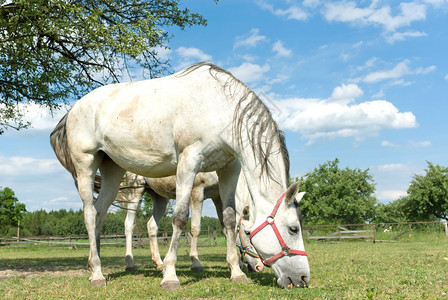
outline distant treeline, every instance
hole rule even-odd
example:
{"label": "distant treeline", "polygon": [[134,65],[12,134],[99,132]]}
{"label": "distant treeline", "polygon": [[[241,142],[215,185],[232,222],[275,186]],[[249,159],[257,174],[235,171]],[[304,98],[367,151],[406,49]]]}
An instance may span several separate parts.
{"label": "distant treeline", "polygon": [[[32,212],[24,212],[23,218],[20,222],[20,236],[38,236],[42,235],[46,236],[59,235],[75,235],[88,234],[84,222],[83,210],[70,210],[60,209],[60,210],[48,212],[44,210],[40,210]],[[108,213],[102,231],[103,234],[124,234],[124,222],[126,215],[126,210],[120,210],[114,213]],[[218,219],[213,217],[203,216],[201,222],[201,228],[205,230],[209,229],[212,230],[214,229],[221,230],[221,225]],[[147,232],[147,228],[146,224],[149,219],[143,212],[138,212],[135,229],[134,227],[134,232]],[[172,216],[166,216],[161,219],[159,232],[168,231],[172,231]],[[17,228],[11,227],[7,228],[7,232],[3,232],[2,236],[16,236],[17,232]],[[187,225],[186,230],[190,231],[190,221]]]}

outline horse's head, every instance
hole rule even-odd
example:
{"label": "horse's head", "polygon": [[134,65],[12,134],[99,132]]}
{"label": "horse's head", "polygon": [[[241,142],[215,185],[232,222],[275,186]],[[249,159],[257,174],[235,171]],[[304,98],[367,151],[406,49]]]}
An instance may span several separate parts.
{"label": "horse's head", "polygon": [[278,279],[277,284],[283,287],[306,287],[310,278],[310,273],[308,261],[303,242],[302,233],[301,214],[299,208],[299,203],[305,193],[304,192],[298,193],[299,184],[297,183],[290,186],[286,192],[280,197],[272,208],[272,212],[268,217],[264,216],[257,216],[254,222],[249,219],[241,223],[242,230],[249,234],[250,241],[260,256],[264,264],[271,267]]}
{"label": "horse's head", "polygon": [[239,221],[237,225],[235,235],[236,241],[236,245],[240,252],[241,263],[247,263],[249,271],[256,272],[262,272],[264,268],[264,265],[261,260],[259,255],[255,249],[252,245],[249,238],[250,232],[244,230],[244,226],[242,225],[244,220],[249,220],[249,207],[246,207],[239,218]]}

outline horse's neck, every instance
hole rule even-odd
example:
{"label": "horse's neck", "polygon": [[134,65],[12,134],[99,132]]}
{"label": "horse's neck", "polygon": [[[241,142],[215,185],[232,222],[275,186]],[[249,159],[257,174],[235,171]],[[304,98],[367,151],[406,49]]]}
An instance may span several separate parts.
{"label": "horse's neck", "polygon": [[261,170],[260,164],[256,162],[251,154],[246,155],[246,159],[242,160],[242,173],[244,173],[244,178],[239,180],[238,186],[238,190],[242,191],[245,189],[251,194],[241,198],[241,203],[247,205],[249,200],[252,217],[261,216],[265,216],[269,215],[276,201],[287,189],[288,185],[283,157],[279,154],[273,154],[270,159],[270,168],[271,176]]}

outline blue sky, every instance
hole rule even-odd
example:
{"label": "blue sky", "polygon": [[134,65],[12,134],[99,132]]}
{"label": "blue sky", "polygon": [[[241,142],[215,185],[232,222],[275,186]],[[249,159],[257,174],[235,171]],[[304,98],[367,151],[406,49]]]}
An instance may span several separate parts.
{"label": "blue sky", "polygon": [[[376,184],[376,196],[380,202],[386,203],[406,194],[407,187],[414,174],[423,174],[428,161],[446,166],[448,162],[447,118],[448,106],[448,0],[382,1],[322,1],[316,0],[294,1],[244,1],[230,0],[218,2],[193,0],[182,2],[184,6],[203,15],[208,21],[208,26],[171,31],[176,35],[169,44],[170,50],[160,49],[159,56],[171,59],[172,70],[176,71],[198,61],[210,61],[230,71],[255,91],[271,109],[274,117],[285,133],[291,160],[291,176],[301,176],[327,161],[339,158],[341,167],[368,169]],[[49,134],[65,112],[60,112],[52,118],[46,110],[29,105],[27,118],[33,122],[35,128],[18,132],[8,130],[0,139],[0,186],[12,188],[21,202],[26,204],[28,210],[69,208],[77,209],[82,206],[71,177],[55,158],[49,143]],[[216,216],[211,200],[207,200],[204,209],[205,215]]]}

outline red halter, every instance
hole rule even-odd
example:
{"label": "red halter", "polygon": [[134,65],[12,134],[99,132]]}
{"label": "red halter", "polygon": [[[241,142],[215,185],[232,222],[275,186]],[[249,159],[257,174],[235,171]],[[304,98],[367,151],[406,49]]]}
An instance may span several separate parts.
{"label": "red halter", "polygon": [[272,225],[271,226],[282,248],[280,252],[273,256],[268,259],[263,259],[263,257],[259,254],[262,261],[264,265],[269,267],[271,263],[286,255],[296,255],[307,256],[306,251],[298,250],[294,250],[289,248],[284,241],[275,223],[274,219],[278,209],[282,201],[285,196],[284,192],[281,197],[278,199],[276,204],[272,212],[263,223],[250,233],[250,240],[253,245],[252,238],[263,229],[268,225]]}

